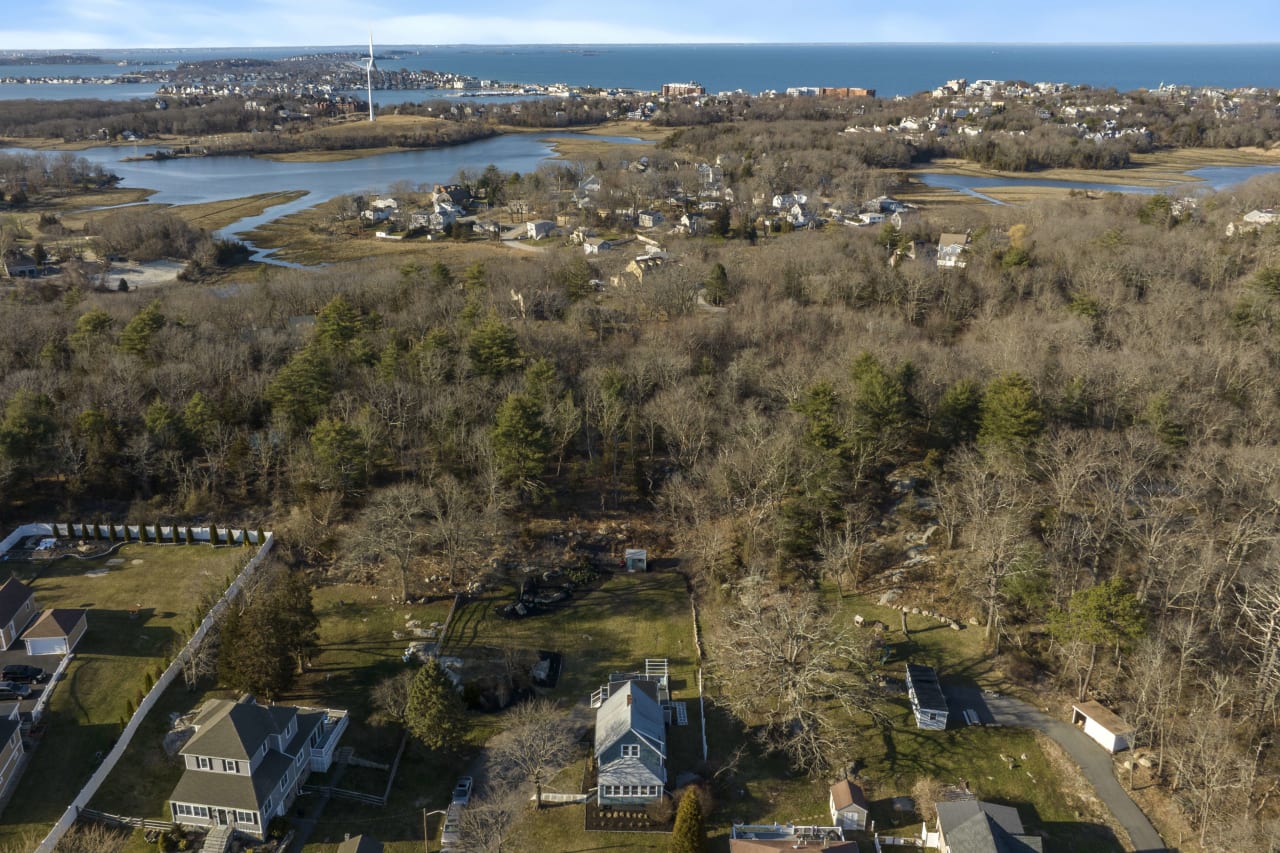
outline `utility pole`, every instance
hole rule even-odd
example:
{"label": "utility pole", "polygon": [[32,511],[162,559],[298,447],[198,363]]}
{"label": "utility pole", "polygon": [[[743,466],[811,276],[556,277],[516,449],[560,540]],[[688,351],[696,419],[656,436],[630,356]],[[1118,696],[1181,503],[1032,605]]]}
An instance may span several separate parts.
{"label": "utility pole", "polygon": [[424,807],[423,815],[424,853],[430,853],[430,836],[428,830],[428,822],[427,820],[430,815],[442,815],[446,814],[445,810],[437,810],[429,811]]}

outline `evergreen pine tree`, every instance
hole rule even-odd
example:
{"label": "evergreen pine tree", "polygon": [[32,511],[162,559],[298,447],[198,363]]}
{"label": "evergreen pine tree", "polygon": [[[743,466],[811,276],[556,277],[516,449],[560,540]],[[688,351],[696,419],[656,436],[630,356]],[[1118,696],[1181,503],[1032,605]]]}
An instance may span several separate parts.
{"label": "evergreen pine tree", "polygon": [[1001,375],[988,386],[981,405],[981,423],[977,438],[979,444],[985,449],[1015,453],[1023,453],[1044,429],[1044,414],[1041,404],[1027,379],[1015,371]]}
{"label": "evergreen pine tree", "polygon": [[451,680],[437,659],[432,658],[416,672],[409,688],[409,694],[405,712],[406,724],[411,734],[427,747],[437,750],[451,750],[460,744],[464,733],[465,723],[463,703]]}
{"label": "evergreen pine tree", "polygon": [[546,466],[550,450],[550,445],[539,406],[528,394],[513,393],[504,400],[498,410],[492,436],[494,450],[502,476],[523,492],[536,498],[543,491],[539,478]]}
{"label": "evergreen pine tree", "polygon": [[679,803],[668,853],[707,853],[706,832],[700,799],[694,789],[686,789]]}

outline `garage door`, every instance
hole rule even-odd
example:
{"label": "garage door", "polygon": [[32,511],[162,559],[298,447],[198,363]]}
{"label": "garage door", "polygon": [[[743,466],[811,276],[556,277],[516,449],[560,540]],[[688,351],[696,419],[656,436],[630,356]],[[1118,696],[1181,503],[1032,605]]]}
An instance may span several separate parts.
{"label": "garage door", "polygon": [[28,654],[33,655],[65,654],[66,650],[66,638],[34,638],[25,640],[26,645],[28,650]]}

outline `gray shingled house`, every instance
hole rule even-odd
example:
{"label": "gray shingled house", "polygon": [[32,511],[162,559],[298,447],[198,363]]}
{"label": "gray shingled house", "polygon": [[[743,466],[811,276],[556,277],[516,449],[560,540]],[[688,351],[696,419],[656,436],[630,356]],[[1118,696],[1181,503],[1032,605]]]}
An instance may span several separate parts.
{"label": "gray shingled house", "polygon": [[1043,843],[1041,837],[1026,834],[1017,809],[1010,807],[971,799],[937,803],[938,822],[937,845],[940,853],[1043,853]]}
{"label": "gray shingled house", "polygon": [[18,637],[37,615],[37,609],[31,588],[12,576],[0,588],[0,650],[6,650],[14,645]]}
{"label": "gray shingled house", "polygon": [[595,755],[597,766],[598,804],[603,807],[640,806],[663,797],[667,778],[666,765],[665,715],[658,698],[658,684],[652,681],[638,679],[610,685],[610,694],[597,711],[595,739]]}
{"label": "gray shingled house", "polygon": [[312,770],[323,772],[329,768],[338,742],[347,724],[346,712],[290,706],[262,706],[246,695],[237,702],[210,699],[201,709],[194,721],[195,733],[180,751],[186,770],[170,797],[171,820],[185,826],[226,827],[260,839],[272,818],[288,810],[302,782]]}

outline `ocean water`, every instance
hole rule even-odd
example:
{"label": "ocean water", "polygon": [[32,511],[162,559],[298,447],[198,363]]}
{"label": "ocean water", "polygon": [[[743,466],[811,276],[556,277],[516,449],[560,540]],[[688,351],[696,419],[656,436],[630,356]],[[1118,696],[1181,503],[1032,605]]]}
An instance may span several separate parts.
{"label": "ocean water", "polygon": [[[865,44],[398,46],[375,44],[375,52],[404,51],[404,56],[378,60],[381,68],[446,71],[505,82],[587,85],[657,90],[663,83],[694,80],[713,92],[741,89],[752,93],[796,86],[848,86],[873,88],[883,97],[929,90],[952,78],[1067,82],[1128,91],[1168,83],[1197,86],[1280,88],[1280,45],[1147,45]],[[108,62],[172,62],[233,57],[273,58],[333,50],[367,51],[367,46],[354,45],[324,48],[242,48],[97,51]],[[137,73],[139,65],[21,66],[0,64],[0,76],[85,75]],[[0,98],[39,97],[124,96],[108,87],[0,85]],[[67,94],[84,87],[85,95]]]}

